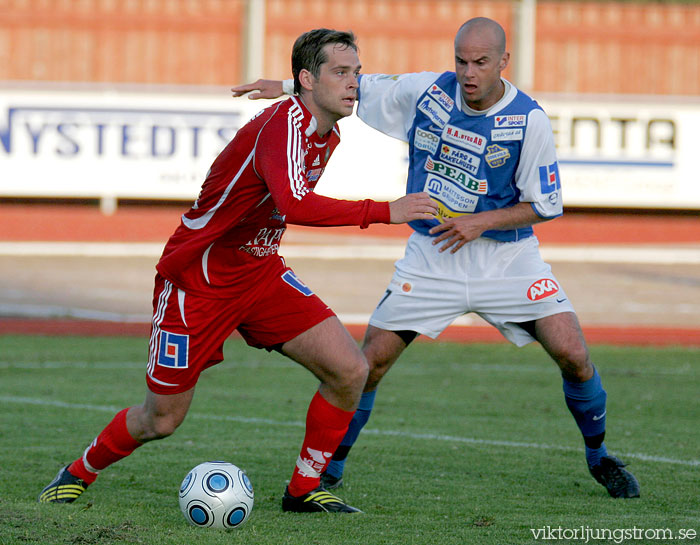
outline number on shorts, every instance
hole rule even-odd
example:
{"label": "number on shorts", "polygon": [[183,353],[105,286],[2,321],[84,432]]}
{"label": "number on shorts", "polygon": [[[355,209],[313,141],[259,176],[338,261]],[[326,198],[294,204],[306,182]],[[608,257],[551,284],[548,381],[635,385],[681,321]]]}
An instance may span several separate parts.
{"label": "number on shorts", "polygon": [[392,290],[388,289],[387,289],[384,295],[377,305],[377,308],[379,308],[392,293]]}

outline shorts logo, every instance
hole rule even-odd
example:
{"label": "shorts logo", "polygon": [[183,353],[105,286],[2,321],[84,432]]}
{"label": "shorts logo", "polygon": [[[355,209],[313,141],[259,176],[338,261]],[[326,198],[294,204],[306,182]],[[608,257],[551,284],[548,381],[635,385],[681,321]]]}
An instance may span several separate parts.
{"label": "shorts logo", "polygon": [[537,301],[549,297],[559,292],[559,287],[553,279],[543,278],[533,283],[527,290],[527,296],[530,301]]}
{"label": "shorts logo", "polygon": [[295,274],[292,270],[288,270],[281,277],[283,281],[304,295],[307,296],[313,295],[312,290],[305,285]]}
{"label": "shorts logo", "polygon": [[486,161],[492,168],[496,168],[501,166],[505,164],[506,160],[510,158],[510,154],[508,150],[499,146],[495,144],[487,147],[488,152],[485,156]]}
{"label": "shorts logo", "polygon": [[404,282],[401,287],[402,291],[406,293],[411,292],[412,288],[412,286],[410,283],[406,282]]}
{"label": "shorts logo", "polygon": [[494,123],[496,127],[524,127],[526,124],[526,115],[507,115],[505,116],[495,116],[495,120]]}
{"label": "shorts logo", "polygon": [[472,175],[476,175],[481,161],[479,157],[471,154],[464,150],[445,144],[441,146],[440,158],[452,164],[463,168]]}
{"label": "shorts logo", "polygon": [[518,141],[523,140],[523,129],[519,128],[509,129],[496,129],[491,131],[491,141]]}
{"label": "shorts logo", "polygon": [[422,111],[433,123],[441,128],[445,127],[450,117],[449,115],[437,102],[426,96],[426,97],[418,106],[418,110]]}
{"label": "shorts logo", "polygon": [[442,136],[443,139],[463,147],[473,152],[479,153],[483,153],[485,147],[486,141],[485,137],[476,133],[458,127],[453,125],[447,125],[444,130]]}
{"label": "shorts logo", "polygon": [[161,366],[172,368],[183,369],[188,368],[189,335],[177,334],[162,330],[160,336],[160,341],[157,364]]}
{"label": "shorts logo", "polygon": [[432,154],[436,152],[438,148],[440,140],[438,136],[430,132],[419,129],[421,128],[416,128],[414,143],[415,147],[422,150],[427,151]]}
{"label": "shorts logo", "polygon": [[449,112],[453,109],[454,104],[454,100],[438,86],[435,84],[433,84],[430,89],[429,94],[442,106]]}

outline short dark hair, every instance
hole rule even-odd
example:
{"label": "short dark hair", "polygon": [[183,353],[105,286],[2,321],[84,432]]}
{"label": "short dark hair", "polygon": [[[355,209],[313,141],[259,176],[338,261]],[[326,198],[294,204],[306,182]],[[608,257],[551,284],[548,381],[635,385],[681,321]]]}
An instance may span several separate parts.
{"label": "short dark hair", "polygon": [[320,73],[320,66],[329,60],[323,48],[329,44],[338,44],[344,48],[351,48],[357,52],[356,38],[354,33],[321,28],[309,31],[301,35],[295,42],[292,51],[292,71],[294,79],[294,93],[299,94],[301,90],[299,75],[302,69],[306,69],[318,79]]}

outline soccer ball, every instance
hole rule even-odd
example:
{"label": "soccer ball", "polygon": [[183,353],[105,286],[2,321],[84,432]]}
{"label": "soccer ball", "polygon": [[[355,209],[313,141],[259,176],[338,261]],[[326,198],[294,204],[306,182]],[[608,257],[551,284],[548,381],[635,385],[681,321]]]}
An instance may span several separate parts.
{"label": "soccer ball", "polygon": [[179,492],[179,502],[181,510],[186,520],[195,526],[202,527],[225,528],[236,528],[243,524],[249,517],[254,505],[254,494],[252,485],[246,474],[236,466],[230,463],[219,461],[213,461],[200,464],[192,469],[183,480]]}

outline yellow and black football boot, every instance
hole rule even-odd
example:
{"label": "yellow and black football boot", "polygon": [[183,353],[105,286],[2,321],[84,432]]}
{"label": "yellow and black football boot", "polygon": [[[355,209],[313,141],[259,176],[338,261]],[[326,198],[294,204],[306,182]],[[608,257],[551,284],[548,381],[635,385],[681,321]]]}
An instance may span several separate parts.
{"label": "yellow and black football boot", "polygon": [[282,502],[282,511],[303,513],[320,512],[347,513],[361,513],[362,511],[345,503],[343,500],[330,493],[322,487],[319,487],[302,496],[296,497],[290,495],[288,489],[285,490]]}
{"label": "yellow and black football boot", "polygon": [[86,489],[88,485],[85,481],[71,474],[68,470],[68,465],[60,470],[54,480],[42,490],[38,498],[39,503],[71,503],[77,499]]}

